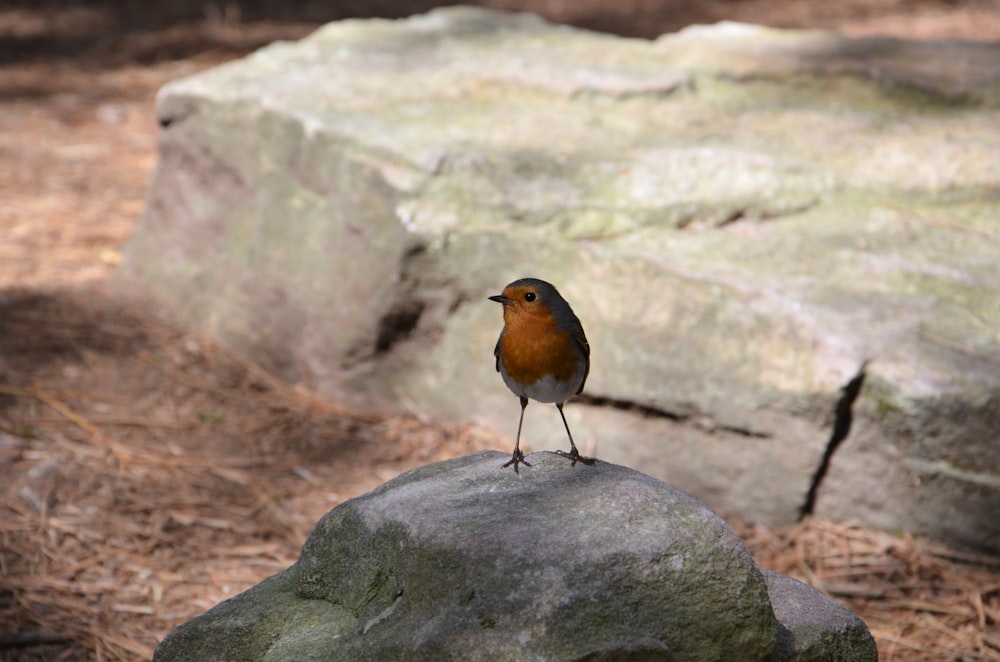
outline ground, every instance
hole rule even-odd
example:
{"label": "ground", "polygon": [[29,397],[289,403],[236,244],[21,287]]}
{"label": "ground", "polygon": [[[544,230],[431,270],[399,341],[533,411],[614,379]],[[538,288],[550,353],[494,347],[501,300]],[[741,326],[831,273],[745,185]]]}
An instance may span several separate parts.
{"label": "ground", "polygon": [[[188,334],[147,302],[122,299],[110,283],[125,243],[140,214],[156,160],[155,92],[167,81],[231,59],[277,38],[300,38],[325,20],[364,13],[374,6],[389,16],[428,8],[433,2],[284,3],[279,14],[264,0],[222,4],[188,1],[156,4],[108,0],[101,2],[27,2],[0,5],[0,622],[0,660],[146,660],[169,629],[291,564],[308,532],[325,511],[407,469],[483,448],[509,449],[511,438],[473,427],[443,427],[414,416],[362,415],[275,379],[244,358],[206,338]],[[806,580],[861,614],[876,636],[882,660],[1000,660],[1000,560],[949,549],[911,536],[870,531],[853,524],[811,521],[778,531],[730,518],[761,564]],[[512,0],[480,3],[509,9],[540,8],[554,19],[645,38],[692,23],[731,19],[771,24],[923,38],[1000,39],[1000,1],[883,0],[812,3],[791,0],[713,0],[700,3]],[[518,409],[512,396],[512,427]]]}

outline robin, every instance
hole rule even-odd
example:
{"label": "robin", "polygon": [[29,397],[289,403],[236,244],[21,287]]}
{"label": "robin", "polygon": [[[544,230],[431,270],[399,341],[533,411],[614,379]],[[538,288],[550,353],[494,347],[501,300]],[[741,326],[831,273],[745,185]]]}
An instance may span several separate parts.
{"label": "robin", "polygon": [[579,454],[563,412],[564,402],[582,392],[590,367],[590,349],[582,325],[568,303],[551,283],[533,278],[522,278],[507,285],[501,294],[488,298],[503,305],[504,325],[494,351],[496,366],[508,388],[520,398],[521,412],[513,456],[503,467],[513,465],[516,473],[520,463],[530,467],[519,447],[519,443],[525,409],[530,399],[545,403],[555,403],[564,424],[571,447],[569,452],[556,451],[560,456],[589,465],[595,464],[595,460]]}

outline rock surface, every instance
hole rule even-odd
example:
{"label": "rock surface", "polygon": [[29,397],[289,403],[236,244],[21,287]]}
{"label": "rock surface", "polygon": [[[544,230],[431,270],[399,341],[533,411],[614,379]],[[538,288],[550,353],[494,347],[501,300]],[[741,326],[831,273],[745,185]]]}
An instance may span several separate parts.
{"label": "rock surface", "polygon": [[161,644],[154,658],[157,662],[201,660],[431,660],[470,659],[509,660],[876,660],[874,643],[862,621],[812,588],[781,575],[759,570],[741,541],[718,516],[697,500],[641,473],[617,465],[575,466],[552,453],[534,453],[520,475],[502,467],[506,454],[484,452],[416,469],[334,509],[320,521],[294,566],[178,628]]}
{"label": "rock surface", "polygon": [[[274,44],[243,60],[168,85],[159,98],[161,158],[145,215],[128,248],[119,280],[151,291],[185,321],[237,347],[284,377],[358,406],[416,407],[439,419],[477,421],[514,434],[518,406],[493,369],[492,349],[501,324],[499,310],[484,298],[519,276],[536,276],[555,282],[584,322],[594,354],[586,395],[565,411],[580,440],[603,458],[646,470],[726,511],[771,524],[792,522],[803,511],[895,529],[900,527],[990,551],[1000,546],[1000,228],[1000,76],[1000,44],[910,42],[724,24],[689,29],[648,43],[556,27],[530,16],[451,7],[403,21],[349,21],[329,25],[298,44]],[[524,425],[527,448],[557,448],[564,436],[553,408],[531,406]]]}

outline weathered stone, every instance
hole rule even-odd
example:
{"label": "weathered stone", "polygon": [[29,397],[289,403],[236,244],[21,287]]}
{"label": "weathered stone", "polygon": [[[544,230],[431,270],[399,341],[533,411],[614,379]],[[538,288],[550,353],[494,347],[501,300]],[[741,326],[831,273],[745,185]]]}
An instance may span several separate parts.
{"label": "weathered stone", "polygon": [[294,566],[175,630],[156,651],[156,662],[200,660],[432,660],[471,659],[506,660],[876,660],[874,644],[860,620],[816,591],[789,578],[759,570],[744,545],[725,523],[696,499],[631,469],[602,462],[593,467],[576,465],[550,452],[530,455],[531,471],[502,469],[506,453],[484,452],[416,469],[334,509],[320,521]]}
{"label": "weathered stone", "polygon": [[[161,92],[162,152],[147,211],[128,248],[119,279],[148,288],[186,321],[236,346],[284,377],[358,406],[412,406],[440,419],[478,421],[513,433],[518,406],[494,371],[491,353],[500,325],[499,310],[484,299],[518,276],[538,276],[556,284],[583,321],[594,352],[587,396],[566,409],[574,430],[599,456],[643,469],[726,510],[768,523],[788,523],[807,505],[824,517],[850,517],[891,529],[901,528],[1000,551],[1000,371],[1000,234],[997,224],[1000,159],[1000,44],[928,43],[727,25],[693,28],[648,43],[556,27],[533,17],[450,7],[404,21],[348,21],[330,25],[296,44],[275,44],[244,59],[171,84]],[[553,449],[563,442],[561,423],[551,407],[531,406],[524,425],[527,447]],[[823,456],[839,445],[821,485]]]}
{"label": "weathered stone", "polygon": [[865,659],[877,660],[876,648],[872,635],[863,622],[851,611],[798,580],[767,569],[762,569],[774,610],[779,623],[778,641],[776,658],[786,662],[826,662],[831,660],[854,661]]}

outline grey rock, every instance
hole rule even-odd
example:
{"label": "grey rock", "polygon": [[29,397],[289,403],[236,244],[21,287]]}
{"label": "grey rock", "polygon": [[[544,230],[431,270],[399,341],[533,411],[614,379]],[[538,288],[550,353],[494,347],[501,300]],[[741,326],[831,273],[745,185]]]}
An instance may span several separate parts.
{"label": "grey rock", "polygon": [[851,611],[807,585],[788,576],[766,569],[762,569],[775,614],[779,622],[777,653],[776,658],[788,662],[817,662],[859,660],[876,660],[877,654],[874,639],[865,624]]}
{"label": "grey rock", "polygon": [[322,518],[291,568],[179,627],[162,642],[154,658],[157,662],[203,660],[556,660],[875,660],[875,646],[861,621],[814,590],[791,579],[759,570],[742,542],[716,514],[694,498],[632,469],[601,462],[593,467],[575,465],[552,453],[534,453],[519,474],[501,467],[507,454],[483,452],[413,470],[358,498],[345,502]]}
{"label": "grey rock", "polygon": [[[358,407],[413,407],[441,420],[474,421],[513,433],[518,406],[494,371],[491,352],[500,326],[499,310],[484,299],[518,276],[538,276],[556,284],[585,324],[594,360],[585,396],[565,410],[573,430],[603,458],[646,470],[726,511],[769,524],[789,524],[808,503],[817,515],[915,532],[994,551],[1000,550],[1000,358],[1000,241],[996,173],[1000,171],[1000,44],[865,39],[728,24],[693,28],[648,43],[553,26],[531,16],[450,7],[403,21],[347,21],[326,26],[302,42],[274,44],[242,60],[169,84],[160,93],[161,157],[144,216],[127,249],[118,281],[153,294],[186,323],[221,338],[283,377]],[[554,448],[564,433],[553,409],[532,406],[524,423],[527,448]],[[850,399],[841,390],[864,369],[863,387]],[[819,470],[831,443],[839,444],[823,480]]]}

